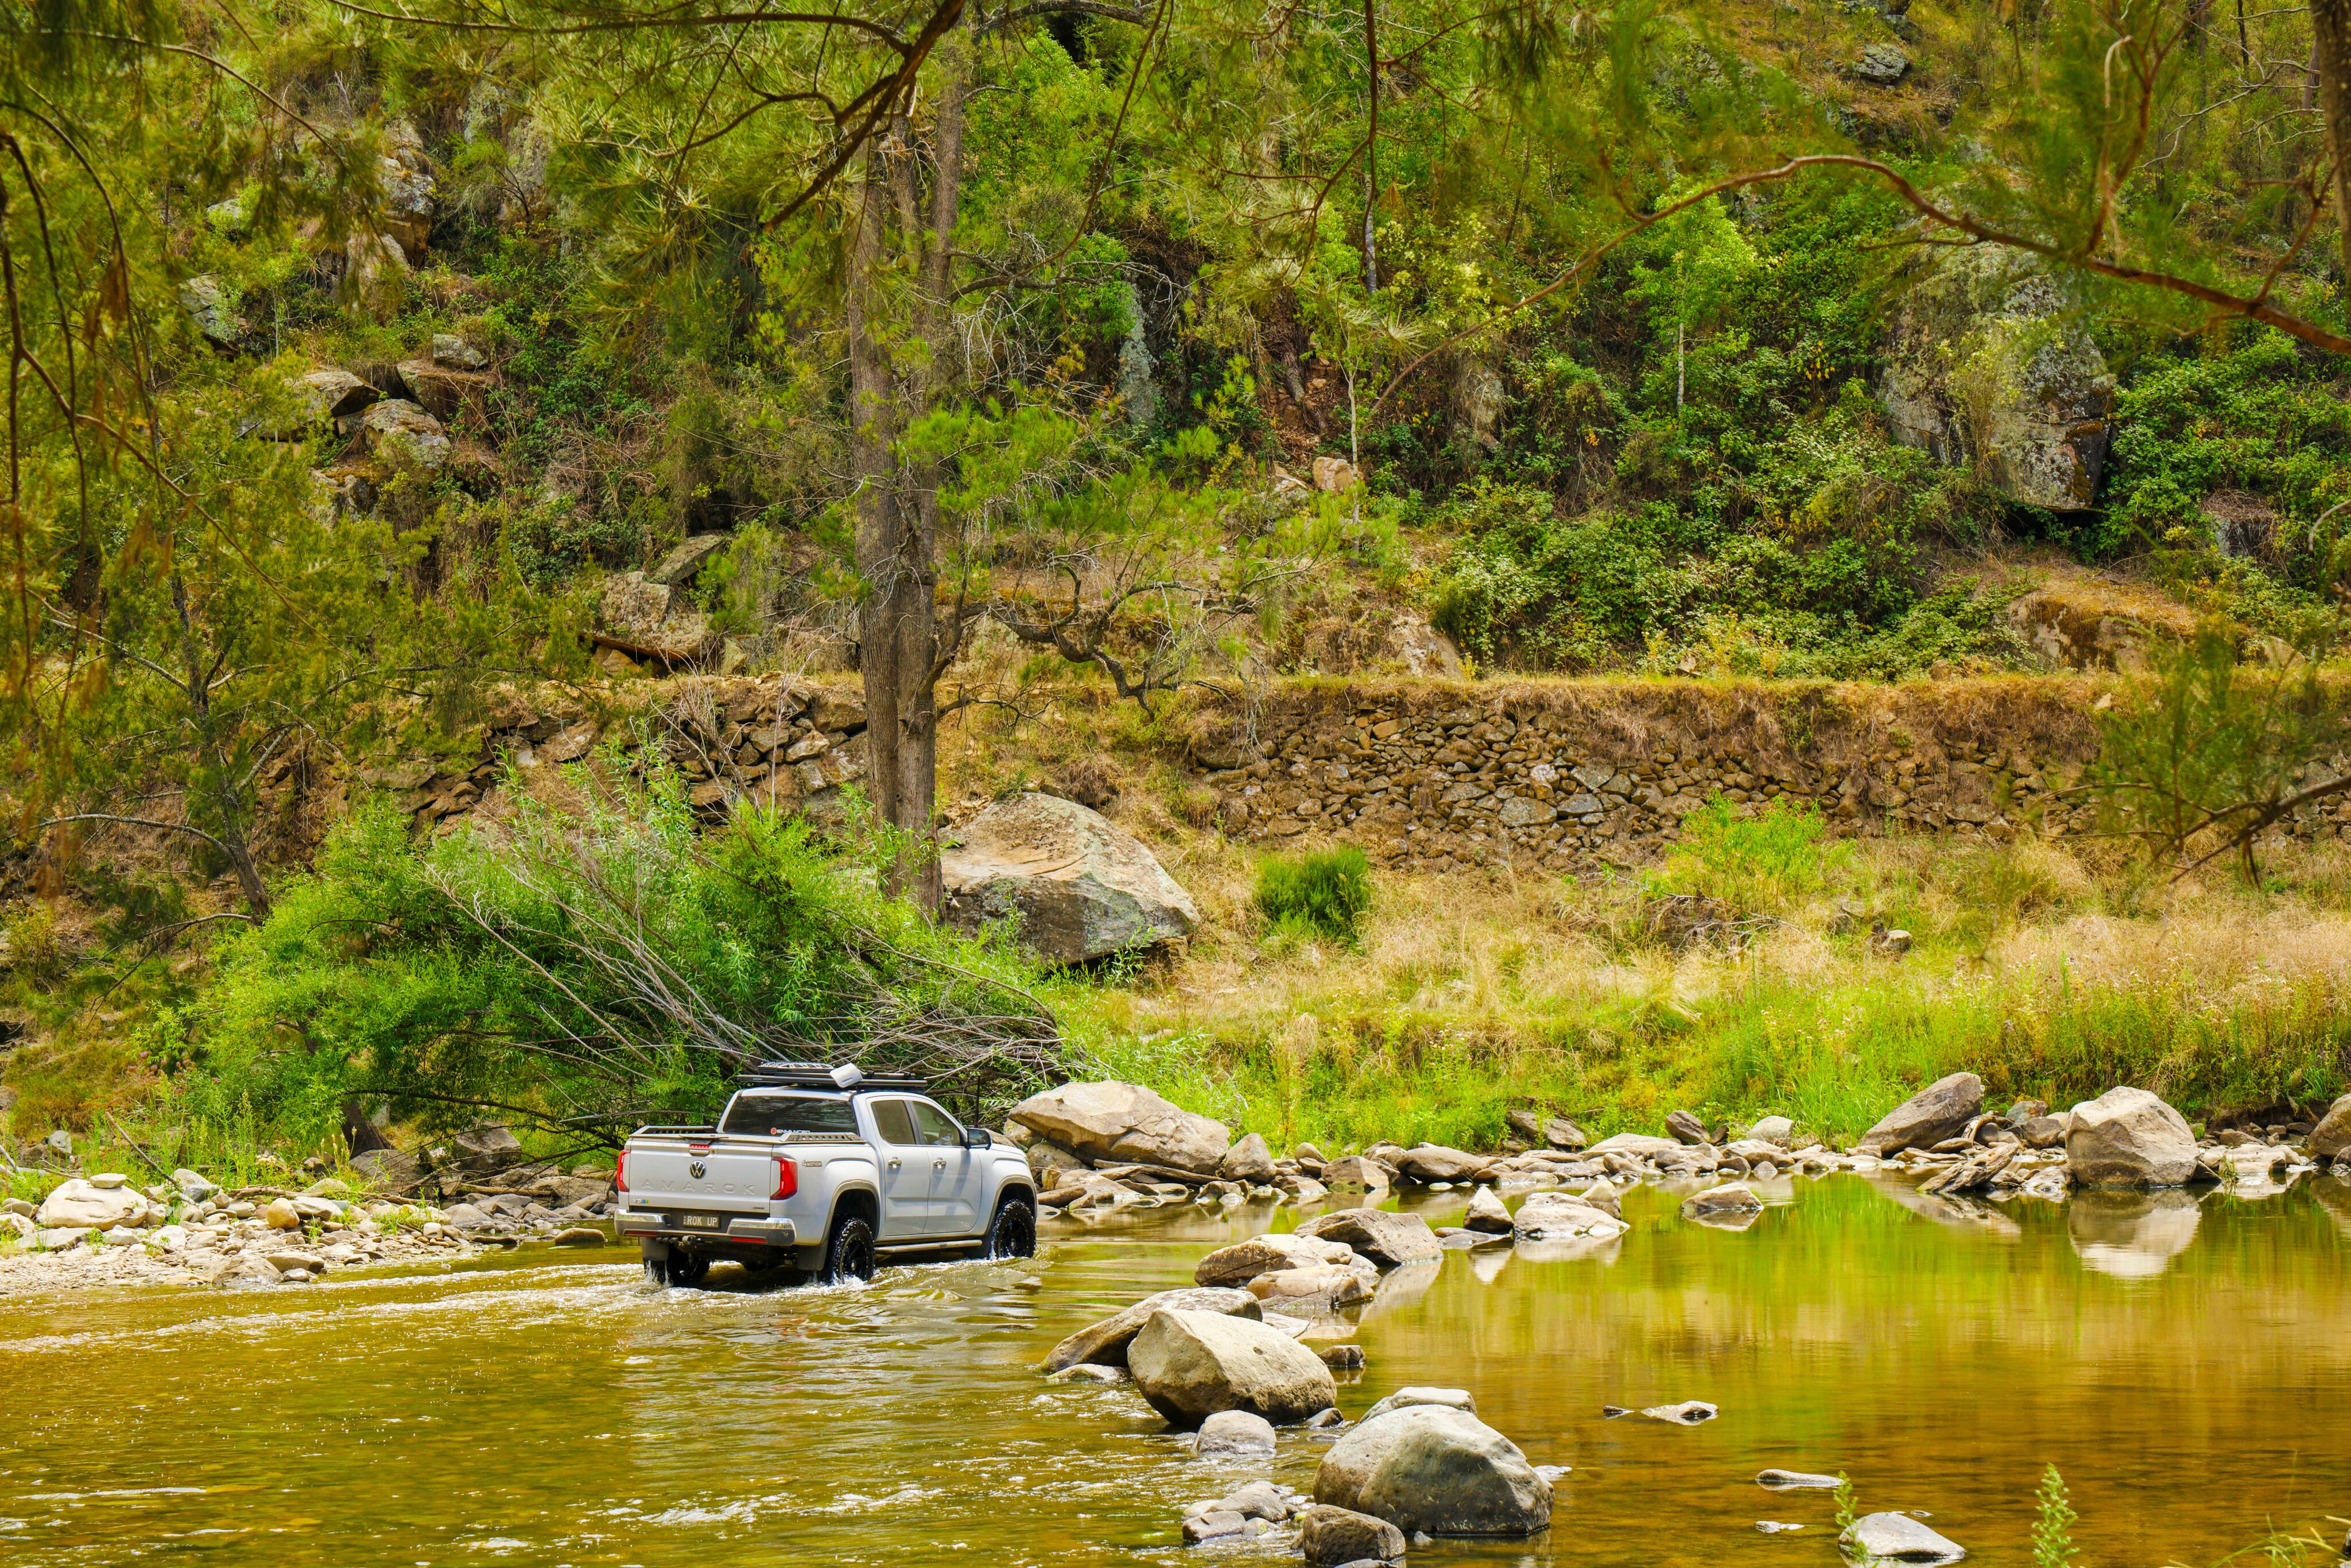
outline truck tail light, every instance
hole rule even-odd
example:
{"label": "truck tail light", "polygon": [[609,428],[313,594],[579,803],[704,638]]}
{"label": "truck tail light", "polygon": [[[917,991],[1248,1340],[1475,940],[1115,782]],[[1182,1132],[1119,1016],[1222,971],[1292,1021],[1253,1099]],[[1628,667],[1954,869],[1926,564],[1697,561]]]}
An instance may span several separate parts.
{"label": "truck tail light", "polygon": [[626,1153],[624,1149],[617,1157],[615,1181],[617,1190],[622,1193],[628,1193],[629,1187],[626,1174]]}
{"label": "truck tail light", "polygon": [[778,1157],[774,1163],[776,1166],[776,1180],[771,1200],[788,1199],[797,1195],[797,1161]]}

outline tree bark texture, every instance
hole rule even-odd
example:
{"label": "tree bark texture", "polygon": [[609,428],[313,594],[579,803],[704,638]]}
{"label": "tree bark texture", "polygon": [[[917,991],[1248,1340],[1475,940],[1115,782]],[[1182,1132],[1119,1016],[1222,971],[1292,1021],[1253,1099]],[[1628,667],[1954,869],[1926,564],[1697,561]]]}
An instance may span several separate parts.
{"label": "tree bark texture", "polygon": [[2314,26],[2313,57],[2318,86],[2318,104],[2326,133],[2326,147],[2332,165],[2332,186],[2346,277],[2351,277],[2351,167],[2346,164],[2351,158],[2351,0],[2311,0],[2310,12]]}

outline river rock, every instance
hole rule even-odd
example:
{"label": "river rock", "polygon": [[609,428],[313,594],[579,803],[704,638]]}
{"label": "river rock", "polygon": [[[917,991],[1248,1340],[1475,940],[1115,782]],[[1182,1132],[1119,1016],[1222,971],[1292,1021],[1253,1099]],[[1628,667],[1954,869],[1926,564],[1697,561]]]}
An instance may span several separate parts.
{"label": "river rock", "polygon": [[1638,1159],[1681,1152],[1685,1145],[1676,1138],[1636,1134],[1619,1134],[1601,1141],[1583,1151],[1587,1155],[1595,1158],[1611,1154],[1621,1154]]}
{"label": "river rock", "polygon": [[569,1248],[595,1248],[606,1245],[608,1239],[603,1230],[595,1227],[575,1226],[562,1229],[550,1238],[550,1245]]}
{"label": "river rock", "polygon": [[1841,1484],[1838,1476],[1819,1473],[1792,1471],[1776,1469],[1767,1469],[1756,1476],[1757,1483],[1768,1489],[1782,1490],[1834,1490]]}
{"label": "river rock", "polygon": [[1127,1347],[1127,1360],[1137,1390],[1165,1419],[1180,1427],[1194,1427],[1221,1410],[1249,1410],[1275,1423],[1297,1422],[1335,1403],[1335,1385],[1329,1369],[1309,1350],[1261,1322],[1204,1312],[1161,1309],[1152,1312]]}
{"label": "river rock", "polygon": [[1965,1558],[1965,1550],[1934,1531],[1910,1515],[1897,1512],[1878,1512],[1859,1518],[1838,1540],[1865,1563],[1893,1562],[1927,1564],[1945,1564]]}
{"label": "river rock", "polygon": [[1471,1197],[1463,1227],[1470,1230],[1504,1235],[1512,1233],[1514,1224],[1511,1214],[1499,1195],[1491,1187],[1479,1187]]}
{"label": "river rock", "polygon": [[1221,1160],[1216,1174],[1222,1179],[1261,1185],[1270,1183],[1278,1173],[1268,1145],[1260,1134],[1250,1133],[1236,1142]]}
{"label": "river rock", "polygon": [[1416,1406],[1357,1425],[1335,1444],[1318,1469],[1313,1492],[1316,1501],[1381,1518],[1405,1531],[1439,1535],[1525,1536],[1549,1527],[1552,1504],[1552,1485],[1532,1469],[1515,1444],[1468,1413],[1439,1406]]}
{"label": "river rock", "polygon": [[1195,1450],[1197,1457],[1270,1457],[1276,1450],[1275,1428],[1264,1417],[1248,1410],[1229,1409],[1211,1414],[1201,1423]]}
{"label": "river rock", "polygon": [[1760,1119],[1749,1129],[1748,1137],[1785,1147],[1793,1136],[1793,1124],[1792,1119],[1783,1115],[1771,1115]]}
{"label": "river rock", "polygon": [[497,1170],[522,1162],[524,1153],[521,1145],[507,1126],[496,1123],[475,1125],[455,1134],[452,1141],[455,1145],[456,1163],[462,1167],[473,1170]]}
{"label": "river rock", "polygon": [[1275,1232],[1253,1238],[1212,1251],[1195,1267],[1196,1283],[1202,1286],[1240,1286],[1265,1273],[1324,1265],[1353,1263],[1357,1258],[1352,1248],[1343,1243],[1307,1235]]}
{"label": "river rock", "polygon": [[1391,1188],[1387,1171],[1376,1162],[1361,1155],[1347,1155],[1325,1164],[1319,1178],[1327,1188],[1362,1188],[1373,1195],[1385,1194]]}
{"label": "river rock", "polygon": [[1694,1146],[1709,1143],[1711,1140],[1704,1124],[1695,1114],[1686,1110],[1676,1110],[1667,1116],[1667,1126],[1668,1134],[1682,1145]]}
{"label": "river rock", "polygon": [[1696,1426],[1717,1417],[1719,1413],[1717,1406],[1700,1401],[1685,1401],[1675,1404],[1643,1408],[1638,1413],[1646,1417],[1678,1425]]}
{"label": "river rock", "polygon": [[112,1186],[100,1186],[98,1179],[70,1179],[59,1185],[43,1199],[34,1218],[40,1228],[106,1229],[120,1226],[142,1226],[150,1218],[151,1206],[147,1198],[117,1177]]}
{"label": "river rock", "polygon": [[1232,1143],[1228,1127],[1211,1118],[1186,1112],[1148,1089],[1137,1085],[1110,1081],[1070,1083],[1031,1097],[1013,1108],[1010,1118],[1038,1134],[1093,1161],[1160,1165],[1205,1176],[1215,1176]]}
{"label": "river rock", "polygon": [[1082,1363],[1118,1367],[1126,1366],[1129,1345],[1146,1320],[1155,1312],[1162,1310],[1224,1313],[1248,1320],[1262,1320],[1262,1310],[1256,1297],[1243,1289],[1176,1289],[1149,1296],[1116,1314],[1070,1335],[1054,1347],[1039,1367],[1049,1375]]}
{"label": "river rock", "polygon": [[2351,1154],[2351,1094],[2346,1094],[2334,1102],[2306,1141],[2307,1153],[2314,1161],[2325,1165],[2346,1154]]}
{"label": "river rock", "polygon": [[2117,1086],[2095,1100],[2074,1105],[2065,1140],[2068,1166],[2076,1183],[2085,1186],[2177,1186],[2186,1184],[2197,1172],[2195,1134],[2179,1113],[2151,1092],[2132,1086]]}
{"label": "river rock", "polygon": [[1397,1390],[1376,1402],[1359,1420],[1359,1424],[1371,1421],[1399,1409],[1425,1406],[1443,1407],[1460,1411],[1474,1416],[1477,1413],[1474,1396],[1468,1390],[1429,1386],[1408,1386]]}
{"label": "river rock", "polygon": [[308,1252],[292,1249],[265,1252],[264,1259],[274,1268],[281,1271],[295,1270],[312,1272],[324,1270],[327,1265],[323,1259]]}
{"label": "river rock", "polygon": [[1621,1219],[1579,1197],[1560,1191],[1542,1191],[1532,1194],[1522,1202],[1514,1220],[1514,1235],[1520,1240],[1557,1239],[1589,1234],[1613,1238],[1627,1229]]}
{"label": "river rock", "polygon": [[1483,1175],[1489,1163],[1486,1159],[1442,1145],[1424,1144],[1404,1153],[1396,1162],[1402,1176],[1423,1183],[1470,1181]]}
{"label": "river rock", "polygon": [[1869,1129],[1856,1145],[1857,1152],[1880,1157],[1906,1149],[1928,1146],[1960,1134],[1981,1111],[1983,1093],[1981,1080],[1972,1072],[1959,1072],[1938,1081],[1902,1103]]}
{"label": "river rock", "polygon": [[300,1228],[303,1218],[295,1205],[289,1198],[278,1197],[274,1199],[261,1210],[260,1216],[268,1228],[283,1230],[295,1230]]}
{"label": "river rock", "polygon": [[987,809],[961,828],[961,843],[941,857],[946,921],[960,929],[975,932],[987,924],[1017,918],[1019,945],[1045,961],[1066,966],[1182,939],[1198,924],[1198,913],[1189,897],[1142,843],[1084,805],[1030,791]]}
{"label": "river rock", "polygon": [[1361,1268],[1324,1264],[1265,1272],[1250,1280],[1247,1288],[1262,1301],[1307,1309],[1319,1305],[1334,1308],[1370,1299],[1374,1293],[1378,1274],[1368,1263],[1358,1259]]}
{"label": "river rock", "polygon": [[1390,1213],[1364,1207],[1323,1215],[1301,1227],[1299,1233],[1345,1244],[1384,1270],[1416,1261],[1441,1259],[1442,1249],[1428,1224],[1417,1215]]}
{"label": "river rock", "polygon": [[2036,1149],[2048,1149],[2062,1146],[2064,1142],[2070,1123],[2070,1117],[2046,1114],[2029,1117],[2014,1125],[2020,1140],[2029,1147]]}
{"label": "river rock", "polygon": [[1745,1186],[1732,1185],[1709,1189],[1694,1195],[1683,1202],[1679,1209],[1684,1217],[1695,1219],[1759,1212],[1763,1206],[1754,1193]]}
{"label": "river rock", "polygon": [[1338,1568],[1342,1565],[1400,1562],[1405,1557],[1408,1542],[1403,1531],[1385,1520],[1346,1509],[1319,1503],[1301,1512],[1301,1546],[1308,1563],[1322,1568]]}
{"label": "river rock", "polygon": [[1239,1540],[1250,1532],[1251,1526],[1249,1519],[1236,1511],[1222,1509],[1212,1509],[1204,1512],[1188,1516],[1183,1521],[1182,1531],[1186,1543],[1195,1545],[1227,1542]]}

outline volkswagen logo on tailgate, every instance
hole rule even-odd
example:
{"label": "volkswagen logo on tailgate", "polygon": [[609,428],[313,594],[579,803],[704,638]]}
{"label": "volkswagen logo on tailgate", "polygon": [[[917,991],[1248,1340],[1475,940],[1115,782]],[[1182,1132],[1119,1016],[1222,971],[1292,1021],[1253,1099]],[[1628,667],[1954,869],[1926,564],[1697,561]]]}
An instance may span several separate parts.
{"label": "volkswagen logo on tailgate", "polygon": [[689,1170],[690,1176],[696,1180],[701,1179],[706,1175],[706,1166],[705,1163],[700,1161],[690,1162]]}

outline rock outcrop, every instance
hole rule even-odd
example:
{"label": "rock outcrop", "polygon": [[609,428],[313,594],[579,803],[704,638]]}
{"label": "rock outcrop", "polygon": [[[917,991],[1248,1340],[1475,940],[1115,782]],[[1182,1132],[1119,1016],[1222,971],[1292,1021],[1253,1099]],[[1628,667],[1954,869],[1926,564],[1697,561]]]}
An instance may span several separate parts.
{"label": "rock outcrop", "polygon": [[1229,1131],[1220,1121],[1184,1111],[1147,1088],[1113,1081],[1069,1083],[1033,1096],[1012,1108],[1011,1120],[1092,1161],[1155,1165],[1213,1176],[1232,1145]]}
{"label": "rock outcrop", "polygon": [[1151,1312],[1127,1348],[1127,1363],[1137,1390],[1167,1421],[1191,1428],[1219,1411],[1246,1410],[1278,1424],[1296,1422],[1334,1405],[1336,1389],[1330,1370],[1312,1352],[1263,1322],[1207,1312],[1160,1309]]}
{"label": "rock outcrop", "polygon": [[1019,943],[1030,952],[1051,964],[1075,964],[1155,946],[1187,936],[1200,918],[1193,902],[1142,843],[1090,809],[1061,798],[1031,792],[986,809],[961,828],[959,843],[940,859],[947,922],[966,931],[1008,918],[1017,920]]}
{"label": "rock outcrop", "polygon": [[2094,505],[2107,448],[2116,382],[2074,312],[2065,288],[2044,263],[2018,251],[1985,246],[1931,248],[1911,265],[1908,289],[1889,324],[1878,392],[1896,438],[1949,464],[1975,466],[1995,488],[2012,500],[2056,510],[2078,510]]}
{"label": "rock outcrop", "polygon": [[1420,1405],[1394,1410],[1360,1424],[1335,1444],[1318,1469],[1313,1490],[1315,1501],[1385,1520],[1406,1532],[1424,1531],[1431,1535],[1525,1536],[1550,1526],[1553,1489],[1510,1439],[1464,1411],[1439,1405]]}
{"label": "rock outcrop", "polygon": [[2197,1152],[2194,1134],[2183,1117],[2152,1092],[2132,1086],[2119,1086],[2074,1107],[2064,1144],[2074,1181],[2084,1186],[2173,1186],[2186,1185],[2197,1173]]}

